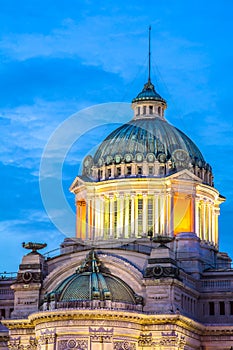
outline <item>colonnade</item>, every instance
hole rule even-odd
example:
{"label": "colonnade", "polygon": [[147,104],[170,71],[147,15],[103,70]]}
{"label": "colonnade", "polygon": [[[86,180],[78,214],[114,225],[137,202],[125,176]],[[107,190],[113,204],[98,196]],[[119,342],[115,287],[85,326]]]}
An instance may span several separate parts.
{"label": "colonnade", "polygon": [[[175,195],[170,191],[148,193],[147,192],[139,194],[133,193],[122,193],[103,195],[88,197],[84,200],[77,201],[77,237],[86,240],[94,240],[117,239],[146,237],[151,234],[152,236],[159,235],[172,236],[180,232],[196,232],[200,239],[214,244],[218,244],[218,219],[219,209],[215,207],[214,203],[205,199],[199,197],[189,196],[178,194],[179,202],[174,201]],[[187,203],[187,197],[189,198]]]}
{"label": "colonnade", "polygon": [[89,198],[77,202],[77,237],[84,239],[139,238],[137,237],[148,236],[149,233],[164,235],[172,235],[172,227],[170,219],[171,205],[171,196],[166,193],[146,194],[148,193],[136,194],[119,193],[114,195],[102,195]]}
{"label": "colonnade", "polygon": [[219,208],[214,205],[214,203],[205,198],[199,197],[196,198],[195,209],[196,232],[200,239],[206,241],[211,242],[214,244],[218,244],[218,224]]}

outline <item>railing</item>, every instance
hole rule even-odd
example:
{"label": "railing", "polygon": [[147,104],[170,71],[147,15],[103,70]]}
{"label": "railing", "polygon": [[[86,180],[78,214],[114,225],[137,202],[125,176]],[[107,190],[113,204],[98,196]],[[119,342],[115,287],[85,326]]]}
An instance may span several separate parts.
{"label": "railing", "polygon": [[17,273],[18,272],[9,272],[3,271],[5,272],[0,272],[0,280],[9,280],[16,279]]}
{"label": "railing", "polygon": [[223,271],[224,269],[224,271],[233,270],[233,263],[227,262],[222,262],[224,263],[207,264],[204,265],[204,271],[211,271],[215,270],[213,271],[219,270]]}
{"label": "railing", "polygon": [[[109,249],[113,248],[117,250],[134,251],[134,252],[143,253],[149,255],[152,249],[151,245],[147,245],[135,243],[134,242],[128,243],[120,241],[119,240],[119,245],[116,246],[116,242],[111,246],[106,240],[106,249]],[[60,254],[73,253],[81,251],[87,251],[91,249],[92,248],[91,244],[89,245],[91,246],[85,245],[78,245],[74,244],[72,245],[68,245],[61,248],[57,248],[43,254],[44,257],[48,259],[53,258],[60,255]],[[97,251],[104,249],[103,245],[102,247],[95,246],[93,248]]]}

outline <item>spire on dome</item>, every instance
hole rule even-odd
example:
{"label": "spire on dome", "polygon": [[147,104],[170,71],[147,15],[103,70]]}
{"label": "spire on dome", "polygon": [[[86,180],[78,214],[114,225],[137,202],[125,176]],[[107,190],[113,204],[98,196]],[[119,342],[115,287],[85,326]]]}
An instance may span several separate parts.
{"label": "spire on dome", "polygon": [[151,26],[149,26],[149,55],[148,59],[149,57],[148,66],[148,85],[151,81],[151,76],[150,78],[151,72],[151,50],[150,46],[151,34]]}
{"label": "spire on dome", "polygon": [[151,81],[151,26],[149,26],[149,34],[148,38],[149,42],[148,51],[149,51],[148,60],[148,79],[147,83],[144,84],[144,88],[143,89],[137,96],[137,97],[132,100],[132,103],[142,101],[150,100],[157,101],[161,102],[166,105],[166,101],[157,93],[154,86]]}

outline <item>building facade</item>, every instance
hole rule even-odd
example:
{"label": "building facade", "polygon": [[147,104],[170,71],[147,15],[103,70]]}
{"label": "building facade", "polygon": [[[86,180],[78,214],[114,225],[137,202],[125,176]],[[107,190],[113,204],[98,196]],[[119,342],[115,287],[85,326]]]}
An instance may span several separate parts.
{"label": "building facade", "polygon": [[77,216],[75,237],[65,239],[60,246],[60,252],[56,257],[46,259],[40,252],[41,244],[29,243],[24,246],[32,251],[24,256],[15,280],[0,281],[0,297],[4,288],[8,296],[2,299],[2,330],[0,334],[0,349],[23,349],[60,350],[70,349],[89,350],[139,350],[146,349],[161,350],[180,349],[225,350],[233,348],[233,273],[230,256],[219,251],[218,223],[219,207],[225,199],[214,186],[212,170],[197,147],[188,136],[167,122],[165,118],[166,102],[156,91],[149,78],[143,89],[132,102],[133,119],[112,132],[101,144],[94,155],[88,155],[83,161],[82,174],[74,179],[70,189],[74,193]]}

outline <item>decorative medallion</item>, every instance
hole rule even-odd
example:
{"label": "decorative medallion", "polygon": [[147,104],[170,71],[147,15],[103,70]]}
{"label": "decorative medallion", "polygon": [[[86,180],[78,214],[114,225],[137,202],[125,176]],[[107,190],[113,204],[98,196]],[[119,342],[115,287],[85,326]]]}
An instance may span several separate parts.
{"label": "decorative medallion", "polygon": [[23,280],[25,283],[29,283],[32,279],[32,273],[28,271],[27,271],[25,272],[24,272],[22,276]]}
{"label": "decorative medallion", "polygon": [[99,158],[98,163],[99,168],[100,167],[103,166],[103,159],[101,158]]}
{"label": "decorative medallion", "polygon": [[130,154],[126,154],[125,157],[125,161],[128,163],[132,161],[132,155]]}
{"label": "decorative medallion", "polygon": [[178,149],[174,151],[172,155],[173,159],[176,161],[182,162],[186,162],[188,160],[189,156],[189,155],[186,151],[181,149]]}
{"label": "decorative medallion", "polygon": [[154,266],[153,270],[153,274],[156,278],[160,277],[163,273],[163,267],[159,265],[155,266]]}
{"label": "decorative medallion", "polygon": [[111,164],[112,160],[112,157],[111,156],[107,156],[106,159],[106,163],[107,165]]}
{"label": "decorative medallion", "polygon": [[147,153],[147,161],[151,163],[153,163],[155,161],[155,157],[153,153],[149,153],[148,155]]}
{"label": "decorative medallion", "polygon": [[93,164],[93,159],[90,155],[88,156],[84,159],[84,166],[87,167],[91,167]]}
{"label": "decorative medallion", "polygon": [[137,153],[136,156],[136,161],[138,162],[142,162],[143,160],[143,154],[141,153]]}
{"label": "decorative medallion", "polygon": [[115,163],[118,164],[120,163],[122,158],[121,155],[120,156],[119,154],[115,156]]}
{"label": "decorative medallion", "polygon": [[166,154],[164,153],[160,153],[157,158],[160,163],[165,163],[166,161]]}

